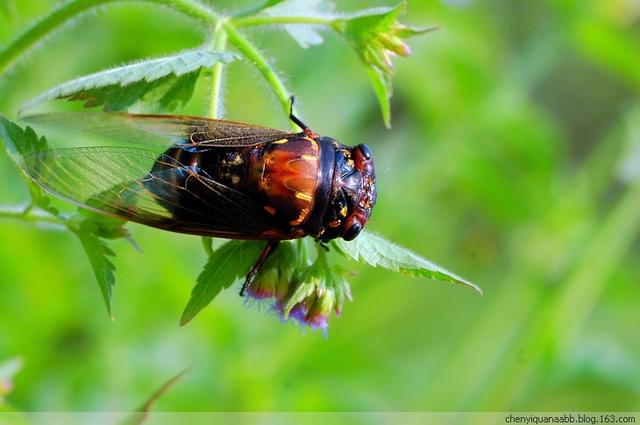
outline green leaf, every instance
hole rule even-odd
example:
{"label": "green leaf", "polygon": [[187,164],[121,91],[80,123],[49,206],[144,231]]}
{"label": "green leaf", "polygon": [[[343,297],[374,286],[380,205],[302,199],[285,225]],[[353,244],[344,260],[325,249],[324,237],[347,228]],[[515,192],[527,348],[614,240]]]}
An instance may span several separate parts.
{"label": "green leaf", "polygon": [[201,273],[193,290],[189,301],[182,315],[180,323],[184,325],[190,321],[223,290],[231,286],[242,277],[246,275],[260,255],[264,246],[264,242],[232,240],[226,243],[216,250],[210,257],[204,269]]}
{"label": "green leaf", "polygon": [[391,78],[380,71],[371,67],[367,67],[366,70],[380,106],[383,120],[384,123],[387,128],[391,128],[391,112],[390,99],[392,95],[392,89]]}
{"label": "green leaf", "polygon": [[93,234],[99,237],[107,239],[128,238],[131,236],[129,231],[124,227],[127,222],[123,220],[94,212],[83,208],[78,208],[78,216],[85,221],[91,222]]}
{"label": "green leaf", "polygon": [[204,249],[208,257],[212,256],[214,252],[213,239],[212,237],[208,237],[204,236],[200,238]]}
{"label": "green leaf", "polygon": [[108,246],[105,241],[94,234],[96,227],[92,223],[87,221],[81,224],[80,228],[75,231],[82,244],[85,251],[88,257],[101,291],[105,303],[110,317],[112,317],[111,303],[112,295],[112,289],[115,284],[115,267],[109,258],[115,255]]}
{"label": "green leaf", "polygon": [[158,400],[171,390],[177,383],[188,371],[184,370],[170,379],[154,392],[135,413],[124,420],[120,425],[142,425],[148,418],[150,413],[153,409]]}
{"label": "green leaf", "polygon": [[318,282],[317,280],[308,280],[300,282],[283,307],[282,315],[283,319],[287,320],[288,319],[292,309],[299,303],[303,301],[312,294],[316,291],[316,287]]}
{"label": "green leaf", "polygon": [[38,137],[34,130],[30,127],[22,128],[2,115],[0,113],[0,139],[2,139],[9,154],[16,163],[20,163],[22,157],[31,153],[42,150],[47,148],[47,140],[43,137]]}
{"label": "green leaf", "polygon": [[472,288],[482,294],[482,290],[476,285],[419,256],[411,251],[374,234],[364,231],[355,240],[347,242],[342,239],[333,240],[333,246],[342,254],[355,260],[376,267],[380,267],[413,276],[430,278],[467,286]]}
{"label": "green leaf", "polygon": [[185,103],[191,98],[197,80],[202,69],[208,69],[219,62],[230,62],[236,58],[233,54],[208,50],[193,50],[179,53],[175,55],[140,62],[99,72],[91,75],[78,78],[55,87],[26,103],[21,109],[21,113],[45,102],[56,99],[63,99],[83,101],[86,107],[103,106],[104,110],[115,111],[128,109],[135,105],[139,106],[144,105],[146,110],[153,109],[162,111],[173,110]]}
{"label": "green leaf", "polygon": [[260,8],[260,10],[267,9],[277,5],[286,1],[287,0],[267,0]]}
{"label": "green leaf", "polygon": [[32,128],[28,127],[22,128],[2,115],[0,113],[0,138],[4,143],[7,153],[21,171],[27,183],[31,198],[32,205],[39,207],[57,216],[59,215],[59,211],[51,206],[51,200],[39,187],[35,185],[22,169],[22,158],[26,155],[49,148],[45,137],[39,137]]}

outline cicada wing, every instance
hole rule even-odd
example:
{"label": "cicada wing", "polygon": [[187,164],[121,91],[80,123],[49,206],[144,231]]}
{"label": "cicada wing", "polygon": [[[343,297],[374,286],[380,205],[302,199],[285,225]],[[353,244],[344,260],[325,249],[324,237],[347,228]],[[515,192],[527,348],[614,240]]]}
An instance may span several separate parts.
{"label": "cicada wing", "polygon": [[295,133],[237,122],[196,117],[172,115],[143,115],[113,112],[81,112],[77,113],[58,113],[35,115],[21,118],[28,123],[69,130],[76,130],[124,142],[128,145],[157,145],[161,146],[180,145],[195,147],[245,147],[258,145],[290,137]]}
{"label": "cicada wing", "polygon": [[[263,210],[244,194],[199,174],[192,168],[181,164],[172,157],[141,149],[120,147],[89,147],[45,150],[31,154],[24,159],[25,170],[34,181],[45,190],[77,205],[101,213],[150,226],[183,233],[234,238],[260,239],[264,231],[275,228]],[[162,164],[162,169],[154,170],[156,164]]]}

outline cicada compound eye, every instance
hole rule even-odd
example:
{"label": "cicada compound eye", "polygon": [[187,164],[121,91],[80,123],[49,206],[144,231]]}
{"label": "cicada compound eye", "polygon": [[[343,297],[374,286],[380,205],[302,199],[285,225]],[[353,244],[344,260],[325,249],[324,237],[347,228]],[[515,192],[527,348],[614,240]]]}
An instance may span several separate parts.
{"label": "cicada compound eye", "polygon": [[369,160],[372,158],[372,153],[368,145],[364,144],[360,144],[357,146],[361,153],[364,158],[364,159]]}
{"label": "cicada compound eye", "polygon": [[348,226],[342,236],[344,240],[349,241],[350,241],[356,238],[362,230],[363,226],[362,225],[359,221],[353,221],[353,223]]}

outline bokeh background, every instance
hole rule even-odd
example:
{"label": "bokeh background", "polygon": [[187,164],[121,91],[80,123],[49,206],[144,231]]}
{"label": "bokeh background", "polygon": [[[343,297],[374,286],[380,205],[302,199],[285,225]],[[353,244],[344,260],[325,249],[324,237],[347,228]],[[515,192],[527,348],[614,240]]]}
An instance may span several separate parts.
{"label": "bokeh background", "polygon": [[[191,372],[158,403],[159,410],[379,410],[640,410],[640,252],[637,247],[640,225],[640,3],[636,0],[434,0],[409,2],[405,22],[418,25],[438,24],[443,30],[410,41],[415,55],[397,61],[392,130],[385,129],[364,71],[350,47],[328,31],[325,44],[304,51],[282,31],[253,31],[249,34],[274,63],[298,97],[301,114],[315,130],[351,144],[368,142],[376,155],[379,173],[379,202],[369,227],[483,286],[485,297],[464,288],[353,265],[353,301],[330,325],[329,338],[282,323],[263,309],[245,306],[235,290],[226,291],[189,325],[180,329],[178,319],[205,259],[199,238],[129,226],[144,253],[140,255],[124,242],[115,242],[118,284],[115,289],[114,321],[109,320],[86,256],[75,237],[14,221],[0,220],[0,359],[19,356],[25,361],[8,401],[21,410],[126,410],[136,407],[163,382],[187,366]],[[62,81],[123,62],[197,46],[207,38],[203,29],[172,11],[137,3],[122,3],[93,12],[53,36],[10,73],[0,76],[0,112],[14,118],[21,102]],[[269,89],[251,67],[236,62],[227,69],[226,117],[283,128],[288,125]],[[59,1],[4,1],[0,10],[0,45],[4,43]],[[0,205],[24,203],[28,193],[14,166],[0,153]],[[203,115],[206,103],[205,85],[183,112]],[[390,3],[339,1],[342,11]],[[249,6],[257,2],[220,2],[220,9]]]}

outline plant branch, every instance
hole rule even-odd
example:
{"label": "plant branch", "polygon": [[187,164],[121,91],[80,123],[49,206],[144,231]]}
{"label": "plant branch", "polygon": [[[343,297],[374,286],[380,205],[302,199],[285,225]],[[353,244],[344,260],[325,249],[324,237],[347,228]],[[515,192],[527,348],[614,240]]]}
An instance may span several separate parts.
{"label": "plant branch", "polygon": [[0,206],[0,219],[8,219],[19,220],[30,223],[46,225],[54,229],[61,230],[67,229],[64,219],[55,216],[45,211],[35,209],[30,206],[24,207],[16,207]]}
{"label": "plant branch", "polygon": [[245,16],[233,18],[231,21],[237,28],[253,26],[266,25],[301,24],[332,25],[334,21],[334,19],[327,17],[293,16],[273,16],[264,15],[260,16]]}
{"label": "plant branch", "polygon": [[290,95],[283,82],[273,69],[264,56],[229,22],[225,22],[223,25],[228,37],[229,42],[254,65],[263,76],[278,98],[283,110],[288,117],[290,105]]}
{"label": "plant branch", "polygon": [[[55,9],[48,15],[35,23],[6,46],[0,53],[0,74],[4,73],[14,65],[30,50],[51,33],[75,17],[91,9],[111,3],[130,0],[72,0]],[[193,18],[210,24],[217,22],[219,16],[206,6],[193,0],[133,0],[143,2],[159,4],[175,10]]]}
{"label": "plant branch", "polygon": [[[221,118],[222,110],[222,89],[224,64],[222,62],[218,62],[213,67],[211,71],[212,73],[210,85],[210,99],[208,115],[212,118]],[[222,52],[226,49],[227,39],[227,34],[222,28],[221,22],[219,23],[214,30],[213,41],[213,47],[215,51]]]}

